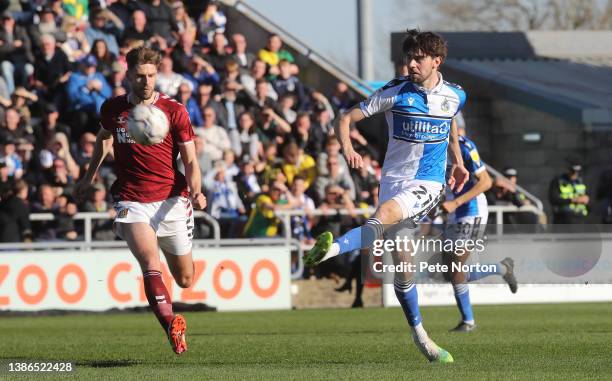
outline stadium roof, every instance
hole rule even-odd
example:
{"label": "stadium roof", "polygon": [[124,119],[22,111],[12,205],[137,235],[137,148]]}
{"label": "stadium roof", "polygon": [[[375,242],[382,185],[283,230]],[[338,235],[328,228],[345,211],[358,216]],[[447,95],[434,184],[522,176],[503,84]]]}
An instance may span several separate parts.
{"label": "stadium roof", "polygon": [[477,87],[491,95],[500,97],[557,115],[564,118],[595,127],[602,125],[612,125],[612,68],[591,65],[563,60],[545,59],[519,60],[484,60],[450,59],[445,63],[446,68],[460,74],[463,81],[467,77],[470,84],[465,83],[465,87]]}
{"label": "stadium roof", "polygon": [[[461,84],[470,90],[476,89],[479,94],[506,99],[578,122],[593,128],[612,128],[612,31],[534,31],[501,33],[491,32],[440,32],[448,40],[449,56],[442,71],[452,78],[461,78]],[[401,46],[398,42],[404,35],[400,33],[394,33],[392,37],[393,47]],[[392,57],[396,62],[401,52],[393,49]]]}

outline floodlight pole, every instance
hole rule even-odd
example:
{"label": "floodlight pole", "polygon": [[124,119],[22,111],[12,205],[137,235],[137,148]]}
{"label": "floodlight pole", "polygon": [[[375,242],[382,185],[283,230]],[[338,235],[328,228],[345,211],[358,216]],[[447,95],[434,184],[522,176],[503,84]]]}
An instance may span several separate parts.
{"label": "floodlight pole", "polygon": [[372,9],[372,0],[357,0],[357,27],[358,49],[358,74],[364,81],[370,81],[374,79],[373,62],[372,29],[371,25]]}

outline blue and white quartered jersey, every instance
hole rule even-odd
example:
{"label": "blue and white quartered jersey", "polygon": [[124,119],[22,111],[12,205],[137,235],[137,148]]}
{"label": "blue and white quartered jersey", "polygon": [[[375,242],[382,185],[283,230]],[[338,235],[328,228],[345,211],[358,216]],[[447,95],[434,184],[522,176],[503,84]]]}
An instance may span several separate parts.
{"label": "blue and white quartered jersey", "polygon": [[389,141],[382,171],[382,183],[417,179],[445,183],[446,157],[452,118],[459,112],[465,103],[466,95],[460,86],[445,81],[439,73],[439,84],[434,88],[429,90],[412,83],[408,77],[400,77],[391,81],[360,104],[360,108],[366,117],[384,111],[389,131]]}
{"label": "blue and white quartered jersey", "polygon": [[[446,197],[451,200],[464,194],[474,187],[477,182],[476,176],[486,170],[486,167],[481,160],[475,143],[466,137],[460,135],[459,140],[460,149],[465,168],[469,171],[470,175],[469,179],[464,186],[461,192],[451,191]],[[455,214],[455,219],[458,220],[464,217],[480,216],[484,216],[488,214],[488,207],[485,194],[481,194],[473,198],[456,209]]]}

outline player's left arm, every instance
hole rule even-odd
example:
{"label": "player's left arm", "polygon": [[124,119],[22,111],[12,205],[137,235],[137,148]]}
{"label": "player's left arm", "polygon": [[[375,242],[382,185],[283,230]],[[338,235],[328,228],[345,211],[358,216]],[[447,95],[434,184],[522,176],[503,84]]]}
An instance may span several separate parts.
{"label": "player's left arm", "polygon": [[194,207],[197,209],[204,209],[207,203],[206,199],[201,190],[201,173],[193,141],[189,141],[184,143],[179,144],[179,148],[182,160],[185,170],[185,174],[190,193],[190,197]]}
{"label": "player's left arm", "polygon": [[451,175],[449,178],[448,183],[451,189],[460,192],[469,178],[469,173],[464,165],[459,144],[459,139],[456,120],[452,119],[451,128],[449,139],[448,153],[452,164],[451,171]]}

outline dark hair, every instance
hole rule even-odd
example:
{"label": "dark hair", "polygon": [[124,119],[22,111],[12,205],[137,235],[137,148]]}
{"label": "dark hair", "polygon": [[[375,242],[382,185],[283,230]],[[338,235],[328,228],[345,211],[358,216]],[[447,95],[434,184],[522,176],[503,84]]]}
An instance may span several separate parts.
{"label": "dark hair", "polygon": [[161,61],[161,54],[157,51],[153,49],[145,47],[139,47],[129,51],[126,57],[127,62],[128,66],[128,70],[132,70],[137,66],[147,64],[152,64],[158,67]]}
{"label": "dark hair", "polygon": [[402,45],[402,50],[405,56],[409,57],[417,55],[419,51],[426,55],[433,57],[440,57],[443,62],[447,55],[447,45],[445,40],[438,34],[431,32],[421,32],[416,29],[407,30],[407,35]]}
{"label": "dark hair", "polygon": [[243,112],[239,114],[238,119],[240,119],[245,115],[249,117],[253,123],[251,127],[249,128],[248,133],[250,135],[256,132],[257,122],[255,116],[249,111],[243,111]]}

